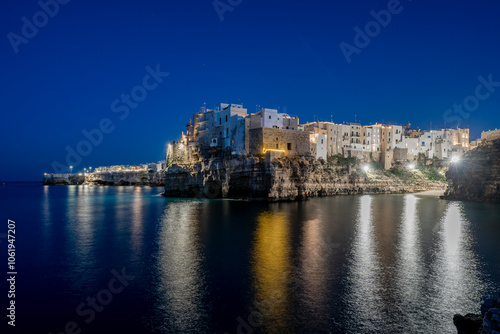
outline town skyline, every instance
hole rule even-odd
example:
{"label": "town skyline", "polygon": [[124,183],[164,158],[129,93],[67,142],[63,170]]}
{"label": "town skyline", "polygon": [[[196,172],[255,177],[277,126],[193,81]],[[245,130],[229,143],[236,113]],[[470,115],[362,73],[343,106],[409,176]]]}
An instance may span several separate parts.
{"label": "town skyline", "polygon": [[500,128],[500,63],[500,47],[496,33],[500,28],[496,15],[500,7],[498,3],[407,1],[368,1],[333,3],[321,1],[308,5],[297,2],[275,3],[243,1],[237,5],[214,7],[213,1],[201,2],[197,5],[131,1],[90,5],[84,3],[47,0],[20,4],[8,0],[4,5],[4,20],[0,20],[0,30],[5,34],[0,48],[4,59],[0,67],[3,78],[0,122],[5,125],[0,134],[3,144],[0,154],[8,162],[0,165],[0,181],[37,181],[55,160],[63,164],[68,147],[75,149],[79,142],[88,138],[83,134],[102,127],[109,131],[80,164],[87,166],[110,165],[116,163],[134,164],[161,159],[167,142],[175,139],[190,115],[206,102],[208,108],[220,102],[242,103],[253,113],[256,105],[276,108],[309,121],[317,119],[338,122],[411,124],[422,129],[449,127],[469,127],[472,139],[483,131]]}

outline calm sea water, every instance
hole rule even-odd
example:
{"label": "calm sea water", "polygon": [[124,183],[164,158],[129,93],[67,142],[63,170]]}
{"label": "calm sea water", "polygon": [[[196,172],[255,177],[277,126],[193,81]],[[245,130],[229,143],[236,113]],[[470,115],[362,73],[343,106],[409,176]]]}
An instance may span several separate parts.
{"label": "calm sea water", "polygon": [[[16,222],[17,275],[16,290],[16,332],[25,333],[126,333],[456,333],[451,319],[454,313],[478,312],[482,297],[500,290],[500,205],[444,201],[432,196],[409,195],[341,196],[289,203],[249,203],[226,200],[202,200],[166,199],[158,196],[162,189],[145,187],[91,187],[77,186],[57,187],[12,183],[0,188],[2,268],[6,268],[6,234],[8,217]],[[7,307],[6,286],[2,278],[3,311]]]}

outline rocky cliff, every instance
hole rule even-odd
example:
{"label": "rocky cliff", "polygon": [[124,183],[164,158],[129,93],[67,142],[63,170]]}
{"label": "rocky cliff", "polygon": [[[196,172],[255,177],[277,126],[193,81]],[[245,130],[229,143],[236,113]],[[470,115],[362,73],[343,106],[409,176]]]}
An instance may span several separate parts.
{"label": "rocky cliff", "polygon": [[269,162],[257,157],[240,157],[228,159],[212,159],[188,165],[173,165],[167,171],[165,177],[165,189],[164,196],[171,197],[198,197],[248,199],[262,199],[270,201],[287,200],[299,200],[311,197],[350,194],[402,193],[436,189],[444,189],[445,183],[438,180],[431,180],[419,171],[395,171],[391,172],[380,170],[365,172],[351,165],[341,165],[330,162],[319,161],[312,158],[282,158]]}
{"label": "rocky cliff", "polygon": [[67,173],[69,174],[48,174],[44,175],[42,182],[45,185],[80,185],[84,183],[86,178],[82,175],[78,174],[71,174]]}
{"label": "rocky cliff", "polygon": [[138,185],[161,186],[165,186],[165,180],[163,172],[144,171],[128,171],[124,172],[95,173],[87,174],[85,180],[84,184],[93,185]]}
{"label": "rocky cliff", "polygon": [[448,185],[444,198],[455,200],[465,200],[495,202],[500,202],[500,140],[496,140],[483,145],[463,155],[459,161],[450,165],[450,169],[446,174]]}

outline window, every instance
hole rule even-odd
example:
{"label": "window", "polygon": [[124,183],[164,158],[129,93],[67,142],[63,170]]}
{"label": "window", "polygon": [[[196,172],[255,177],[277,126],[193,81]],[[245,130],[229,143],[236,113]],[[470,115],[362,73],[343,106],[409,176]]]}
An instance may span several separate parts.
{"label": "window", "polygon": [[225,120],[227,123],[228,119],[228,115],[226,115]]}
{"label": "window", "polygon": [[278,143],[277,145],[276,143],[276,149],[280,148],[279,147]]}
{"label": "window", "polygon": [[219,118],[219,125],[221,125],[221,118]]}
{"label": "window", "polygon": [[323,138],[322,140],[321,138],[321,144],[325,143],[324,142]]}
{"label": "window", "polygon": [[292,143],[287,143],[287,149],[291,151],[292,149]]}
{"label": "window", "polygon": [[226,136],[228,136],[229,130],[230,129],[226,128]]}
{"label": "window", "polygon": [[269,119],[273,118],[271,117],[273,116],[269,115]]}

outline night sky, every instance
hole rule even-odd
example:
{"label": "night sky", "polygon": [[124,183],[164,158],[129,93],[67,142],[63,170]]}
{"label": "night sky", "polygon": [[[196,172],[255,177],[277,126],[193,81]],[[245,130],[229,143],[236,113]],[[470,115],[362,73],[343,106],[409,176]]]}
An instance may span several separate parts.
{"label": "night sky", "polygon": [[[257,105],[280,109],[304,121],[331,120],[338,123],[358,121],[364,124],[379,122],[403,124],[409,121],[415,126],[426,129],[433,128],[468,126],[473,140],[483,130],[500,128],[500,2],[492,0],[468,1],[352,1],[294,1],[218,0],[216,10],[213,0],[143,1],[61,1],[60,7],[48,6],[51,16],[39,13],[42,9],[37,1],[2,0],[1,5],[0,33],[1,78],[0,121],[1,150],[0,181],[40,181],[44,172],[53,172],[65,165],[69,149],[85,152],[72,162],[76,172],[90,166],[145,163],[164,159],[165,145],[168,141],[178,139],[189,119],[205,102],[209,108],[220,102],[241,103],[254,113]],[[87,140],[84,132],[94,134],[90,148],[80,143]],[[468,110],[453,110],[453,105],[468,103]],[[138,99],[137,103],[127,98],[132,92]],[[377,15],[380,23],[373,24]],[[34,19],[39,26],[32,26]]]}

